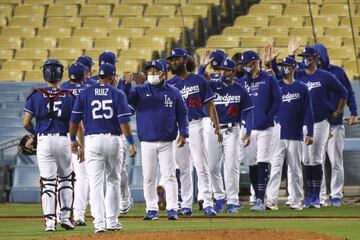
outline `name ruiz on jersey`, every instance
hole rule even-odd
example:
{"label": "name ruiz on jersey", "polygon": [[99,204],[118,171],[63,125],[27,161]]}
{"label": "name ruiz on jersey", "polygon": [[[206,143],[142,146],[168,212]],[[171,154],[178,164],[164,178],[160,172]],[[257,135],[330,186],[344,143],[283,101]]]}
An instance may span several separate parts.
{"label": "name ruiz on jersey", "polygon": [[289,103],[294,100],[300,99],[300,94],[298,93],[289,93],[288,91],[288,93],[282,96],[282,102],[287,102]]}
{"label": "name ruiz on jersey", "polygon": [[180,91],[182,95],[183,98],[186,99],[190,96],[188,95],[196,94],[194,93],[199,93],[200,91],[200,89],[198,85],[194,85],[196,86],[185,87]]}
{"label": "name ruiz on jersey", "polygon": [[107,96],[108,94],[108,90],[110,89],[106,88],[96,88],[94,89],[95,91],[95,95],[98,96]]}
{"label": "name ruiz on jersey", "polygon": [[234,96],[227,94],[224,96],[219,95],[218,93],[214,93],[215,98],[213,100],[214,104],[217,105],[223,105],[227,106],[231,103],[240,103],[241,97],[242,96]]}
{"label": "name ruiz on jersey", "polygon": [[310,91],[314,88],[318,88],[322,86],[320,82],[307,82],[306,84],[308,88],[309,92]]}

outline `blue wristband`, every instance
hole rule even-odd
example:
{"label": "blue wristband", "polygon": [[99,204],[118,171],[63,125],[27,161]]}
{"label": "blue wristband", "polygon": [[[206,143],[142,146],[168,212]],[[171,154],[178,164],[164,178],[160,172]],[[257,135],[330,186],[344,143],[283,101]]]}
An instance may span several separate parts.
{"label": "blue wristband", "polygon": [[128,135],[130,136],[126,136],[126,138],[127,142],[131,145],[134,144],[134,140],[132,135]]}
{"label": "blue wristband", "polygon": [[72,141],[76,141],[77,139],[76,135],[70,135],[70,140]]}

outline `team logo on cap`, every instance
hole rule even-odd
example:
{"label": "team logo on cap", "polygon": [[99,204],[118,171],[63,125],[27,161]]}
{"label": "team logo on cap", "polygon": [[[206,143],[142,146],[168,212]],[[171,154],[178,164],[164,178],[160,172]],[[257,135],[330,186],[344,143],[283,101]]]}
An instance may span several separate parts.
{"label": "team logo on cap", "polygon": [[104,75],[104,71],[102,70],[100,70],[99,75]]}
{"label": "team logo on cap", "polygon": [[75,77],[73,74],[71,75],[70,76],[71,79],[75,79]]}
{"label": "team logo on cap", "polygon": [[283,61],[286,61],[286,57],[285,58],[284,56]]}
{"label": "team logo on cap", "polygon": [[216,63],[218,62],[214,61],[213,60],[212,65],[216,66],[218,64]]}
{"label": "team logo on cap", "polygon": [[153,60],[151,65],[156,65],[156,62],[154,61]]}
{"label": "team logo on cap", "polygon": [[224,61],[224,66],[227,66],[227,61]]}
{"label": "team logo on cap", "polygon": [[173,55],[175,55],[175,51],[173,49],[171,53]]}

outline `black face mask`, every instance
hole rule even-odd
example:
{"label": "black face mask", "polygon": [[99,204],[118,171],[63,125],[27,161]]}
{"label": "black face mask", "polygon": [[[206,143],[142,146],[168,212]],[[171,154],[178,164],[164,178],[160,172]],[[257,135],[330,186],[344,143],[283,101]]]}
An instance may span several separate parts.
{"label": "black face mask", "polygon": [[186,69],[185,65],[183,64],[180,65],[176,68],[171,67],[171,70],[172,74],[177,75],[185,71]]}

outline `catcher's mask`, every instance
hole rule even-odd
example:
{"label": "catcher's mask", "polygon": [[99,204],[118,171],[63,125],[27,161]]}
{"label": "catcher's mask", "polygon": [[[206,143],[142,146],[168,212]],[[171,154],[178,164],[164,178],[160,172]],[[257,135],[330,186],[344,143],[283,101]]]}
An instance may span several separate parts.
{"label": "catcher's mask", "polygon": [[55,83],[61,81],[62,79],[64,68],[63,64],[57,59],[53,58],[48,58],[50,59],[47,59],[42,67],[44,80],[51,83]]}

